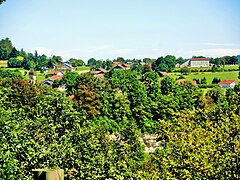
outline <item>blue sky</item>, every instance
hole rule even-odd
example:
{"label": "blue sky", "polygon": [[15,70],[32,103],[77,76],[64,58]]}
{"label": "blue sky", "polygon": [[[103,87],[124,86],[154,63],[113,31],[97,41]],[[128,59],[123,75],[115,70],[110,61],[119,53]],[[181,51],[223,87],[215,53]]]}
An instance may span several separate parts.
{"label": "blue sky", "polygon": [[130,58],[144,58],[146,57],[155,58],[169,54],[188,58],[194,55],[199,55],[215,57],[226,55],[235,55],[240,54],[240,0],[100,0],[37,0],[8,0],[0,6],[0,39],[9,37],[17,49],[23,48],[26,52],[34,52],[35,49],[41,54],[43,53],[49,56],[54,55],[61,55],[64,59],[75,58],[86,60],[92,57],[99,59],[115,58],[119,57]]}

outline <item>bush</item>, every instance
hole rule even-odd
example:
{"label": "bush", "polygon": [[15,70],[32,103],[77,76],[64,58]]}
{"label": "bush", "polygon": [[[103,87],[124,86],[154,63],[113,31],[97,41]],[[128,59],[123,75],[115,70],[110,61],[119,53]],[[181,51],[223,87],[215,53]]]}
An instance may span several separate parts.
{"label": "bush", "polygon": [[211,88],[218,87],[218,84],[199,84],[198,87],[201,88]]}

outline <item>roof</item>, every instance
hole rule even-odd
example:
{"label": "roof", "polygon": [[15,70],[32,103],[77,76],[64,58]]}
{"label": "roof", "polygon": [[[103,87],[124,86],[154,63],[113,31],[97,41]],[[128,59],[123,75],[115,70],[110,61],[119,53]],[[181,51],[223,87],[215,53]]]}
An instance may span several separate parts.
{"label": "roof", "polygon": [[159,74],[163,76],[172,76],[170,74],[166,72],[161,72],[160,70]]}
{"label": "roof", "polygon": [[236,82],[235,80],[221,80],[223,81],[219,82],[219,85],[226,85],[234,83],[233,82],[237,83]]}
{"label": "roof", "polygon": [[36,76],[36,72],[34,70],[30,70],[32,71],[29,71],[29,76]]}
{"label": "roof", "polygon": [[73,94],[74,95],[69,96],[71,100],[75,99],[75,95]]}
{"label": "roof", "polygon": [[65,63],[63,64],[70,68],[73,68],[73,66],[67,63]]}
{"label": "roof", "polygon": [[113,62],[113,66],[120,65],[122,63],[120,62]]}
{"label": "roof", "polygon": [[208,58],[192,58],[189,60],[196,61],[210,61],[212,59]]}
{"label": "roof", "polygon": [[[188,81],[185,80],[187,79],[178,79],[177,82],[181,84],[182,84]],[[197,82],[194,80],[190,82],[192,83],[191,84],[195,86],[197,86]]]}
{"label": "roof", "polygon": [[104,79],[104,74],[97,74],[96,77],[102,79]]}
{"label": "roof", "polygon": [[126,68],[121,65],[118,65],[113,68],[119,68],[124,69]]}
{"label": "roof", "polygon": [[126,69],[130,69],[131,66],[128,64],[123,64],[122,66]]}
{"label": "roof", "polygon": [[61,75],[55,75],[51,77],[50,80],[55,81],[53,80],[59,79],[57,80],[61,80],[63,76]]}
{"label": "roof", "polygon": [[57,73],[62,73],[63,75],[63,72],[56,70],[51,70],[50,69],[49,74],[54,75],[59,74]]}
{"label": "roof", "polygon": [[106,69],[102,68],[96,68],[95,71],[100,71],[104,73],[108,72],[107,71]]}

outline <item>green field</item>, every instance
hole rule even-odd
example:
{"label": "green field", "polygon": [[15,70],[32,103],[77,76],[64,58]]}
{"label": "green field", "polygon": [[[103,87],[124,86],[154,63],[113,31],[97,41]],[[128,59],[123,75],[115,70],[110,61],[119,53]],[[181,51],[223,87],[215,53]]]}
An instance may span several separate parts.
{"label": "green field", "polygon": [[77,71],[90,70],[90,66],[80,66],[76,67],[76,69]]}
{"label": "green field", "polygon": [[[187,75],[184,75],[185,79],[190,80],[197,79],[201,79],[205,77],[207,79],[207,83],[210,84],[211,84],[212,81],[214,77],[219,78],[222,80],[234,80],[239,81],[238,77],[238,73],[240,72],[237,71],[232,71],[228,72],[205,72],[191,73]],[[180,78],[178,77],[182,74],[178,73],[173,73],[170,75],[174,78]]]}
{"label": "green field", "polygon": [[[239,69],[239,65],[226,65],[224,66],[220,66],[220,69],[222,69],[226,71],[229,70],[238,70]],[[194,71],[198,70],[200,73],[200,71],[204,71],[205,69],[205,71],[210,69],[213,67],[193,67],[189,69]],[[179,71],[182,69],[180,68],[176,68],[173,70]]]}

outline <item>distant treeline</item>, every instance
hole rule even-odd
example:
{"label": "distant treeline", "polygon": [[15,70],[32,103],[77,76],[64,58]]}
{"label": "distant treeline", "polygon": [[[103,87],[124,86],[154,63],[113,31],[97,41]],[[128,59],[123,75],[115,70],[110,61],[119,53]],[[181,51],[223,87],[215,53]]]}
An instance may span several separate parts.
{"label": "distant treeline", "polygon": [[[11,67],[17,67],[15,68],[21,67],[25,69],[31,69],[40,70],[42,67],[53,68],[55,64],[60,62],[63,57],[55,55],[57,56],[48,57],[45,55],[39,55],[36,50],[34,54],[30,53],[26,53],[22,48],[20,51],[15,48],[9,38],[0,40],[0,60],[8,60],[8,66]],[[87,60],[87,64],[93,68],[99,68],[101,67],[110,70],[113,62],[129,63],[130,62],[136,64],[143,63],[141,62],[152,64],[152,69],[156,71],[163,71],[170,72],[174,69],[176,64],[183,64],[186,60],[181,57],[177,58],[172,55],[168,55],[164,57],[160,56],[159,58],[155,59],[148,58],[140,59],[124,59],[123,57],[119,57],[115,59],[111,60],[110,59],[104,60],[98,60],[91,58]],[[218,66],[230,64],[236,64],[240,62],[237,56],[226,56],[218,58],[211,58],[210,62]],[[75,67],[78,66],[82,66],[86,63],[80,59],[72,58],[67,61]],[[202,56],[193,56],[196,57],[204,57]]]}

